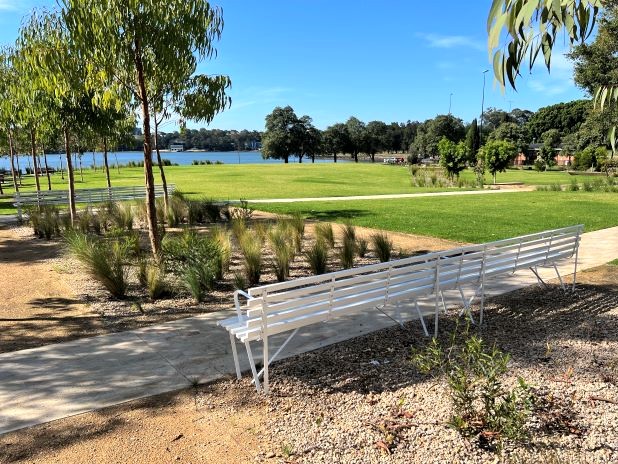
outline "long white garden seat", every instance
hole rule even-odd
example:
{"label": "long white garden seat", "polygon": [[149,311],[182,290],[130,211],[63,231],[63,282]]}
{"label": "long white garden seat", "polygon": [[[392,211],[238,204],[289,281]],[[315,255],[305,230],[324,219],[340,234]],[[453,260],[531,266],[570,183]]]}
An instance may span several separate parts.
{"label": "long white garden seat", "polygon": [[[235,291],[236,316],[218,322],[229,331],[237,376],[241,377],[235,338],[245,344],[256,388],[260,389],[260,378],[263,374],[264,391],[268,393],[268,366],[302,327],[328,321],[333,318],[408,301],[414,304],[425,334],[429,335],[417,300],[428,297],[435,298],[434,333],[437,336],[440,301],[445,310],[443,292],[451,290],[459,291],[465,311],[471,319],[470,308],[475,298],[479,297],[481,301],[480,324],[483,316],[485,285],[491,279],[496,279],[523,269],[531,269],[542,284],[537,267],[552,266],[565,288],[555,263],[575,255],[575,273],[577,262],[577,252],[583,226],[579,225],[514,238],[442,251],[295,280],[252,288],[247,291]],[[263,342],[263,371],[257,372],[249,343],[259,340]],[[285,332],[292,332],[271,358],[269,356],[268,337]],[[473,289],[472,297],[465,298],[464,290]],[[396,305],[398,323],[403,323]],[[241,296],[246,299],[245,305],[240,303]]]}

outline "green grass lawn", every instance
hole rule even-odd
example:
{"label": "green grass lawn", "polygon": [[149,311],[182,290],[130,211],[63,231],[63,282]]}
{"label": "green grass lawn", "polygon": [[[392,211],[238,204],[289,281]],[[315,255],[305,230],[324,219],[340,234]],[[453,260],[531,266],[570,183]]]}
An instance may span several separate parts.
{"label": "green grass lawn", "polygon": [[464,242],[485,242],[560,227],[583,223],[586,231],[590,231],[618,225],[618,193],[564,192],[523,192],[489,195],[478,195],[404,199],[297,203],[287,204],[264,204],[254,205],[258,209],[278,213],[290,213],[298,211],[311,218],[340,222],[349,221],[356,225],[444,238]]}
{"label": "green grass lawn", "polygon": [[[177,188],[191,196],[203,196],[227,200],[267,198],[286,198],[363,195],[424,192],[432,189],[412,187],[407,167],[365,163],[313,164],[298,164],[178,166],[166,167],[167,182],[176,184]],[[541,173],[533,171],[511,170],[498,175],[498,182],[522,182],[530,184],[570,183],[568,174],[561,172],[551,172]],[[121,168],[120,172],[112,169],[112,186],[143,185],[143,168]],[[105,186],[104,172],[99,168],[96,172],[85,168],[83,183],[76,170],[76,188],[92,188]],[[0,197],[0,215],[14,212],[10,199]],[[63,181],[59,174],[54,174],[51,179],[55,189],[67,189],[66,177]],[[23,191],[34,191],[34,178],[25,175]],[[462,174],[463,178],[473,179],[474,175],[470,170]],[[12,189],[5,183],[6,194],[12,194]],[[46,177],[41,177],[42,186],[46,187]],[[158,184],[158,171],[155,167],[155,179]]]}

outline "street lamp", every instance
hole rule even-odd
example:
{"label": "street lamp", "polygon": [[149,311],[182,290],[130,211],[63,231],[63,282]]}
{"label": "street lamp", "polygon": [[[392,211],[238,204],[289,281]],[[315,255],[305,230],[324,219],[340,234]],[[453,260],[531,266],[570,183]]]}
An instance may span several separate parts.
{"label": "street lamp", "polygon": [[486,74],[489,70],[487,69],[482,72],[483,76],[482,100],[481,116],[480,123],[479,140],[479,144],[482,145],[482,131],[483,127],[484,105],[484,97],[486,78]]}
{"label": "street lamp", "polygon": [[451,109],[452,99],[453,93],[450,93],[449,100],[449,109],[448,114],[451,115]]}

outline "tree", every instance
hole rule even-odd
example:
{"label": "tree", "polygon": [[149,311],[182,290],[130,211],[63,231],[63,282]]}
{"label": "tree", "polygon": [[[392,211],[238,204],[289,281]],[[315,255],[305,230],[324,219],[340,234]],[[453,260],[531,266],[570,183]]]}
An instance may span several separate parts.
{"label": "tree", "polygon": [[497,108],[490,107],[484,110],[482,118],[483,122],[483,128],[484,132],[490,133],[503,123],[507,122],[511,122],[510,114],[505,111]]}
{"label": "tree", "polygon": [[517,154],[517,150],[514,144],[508,141],[501,140],[503,141],[489,141],[482,147],[480,152],[487,170],[492,174],[494,185],[496,182],[496,174],[499,172],[504,172]]}
{"label": "tree", "polygon": [[539,157],[540,161],[544,164],[544,171],[551,167],[555,165],[556,150],[559,146],[561,141],[560,132],[556,129],[550,129],[542,134],[543,145],[539,153]]}
{"label": "tree", "polygon": [[468,128],[466,135],[466,140],[465,142],[468,155],[468,162],[472,165],[476,163],[477,154],[480,147],[480,135],[478,125],[475,117]]}
{"label": "tree", "polygon": [[305,115],[300,117],[292,130],[294,139],[293,145],[298,147],[297,152],[300,164],[304,156],[309,156],[315,163],[315,155],[319,153],[321,149],[321,134],[319,130],[312,125],[312,120],[309,116]]}
{"label": "tree", "polygon": [[449,178],[458,177],[460,172],[465,169],[467,158],[468,160],[466,144],[463,140],[457,143],[451,141],[445,137],[443,137],[438,144],[438,150],[440,154],[440,165],[446,169]]}
{"label": "tree", "polygon": [[[215,52],[213,42],[220,37],[223,25],[221,10],[210,6],[205,0],[167,0],[163,8],[159,0],[144,0],[128,2],[124,0],[59,0],[62,10],[62,16],[77,50],[93,63],[91,79],[102,79],[104,83],[112,83],[122,88],[140,106],[144,143],[143,148],[147,219],[151,247],[154,255],[158,258],[160,254],[160,237],[157,230],[154,181],[152,165],[152,144],[151,115],[156,96],[157,84],[163,82],[172,90],[184,89],[194,74],[199,61],[212,57]],[[105,105],[109,103],[111,94],[117,93],[117,88],[107,86],[93,98],[95,104]],[[216,91],[209,95],[215,100],[220,97]]]}
{"label": "tree", "polygon": [[506,140],[515,144],[519,152],[524,153],[527,151],[530,143],[530,139],[527,128],[526,126],[521,126],[513,122],[505,122],[499,126],[489,135],[488,140]]}
{"label": "tree", "polygon": [[277,107],[266,118],[265,131],[262,138],[262,155],[264,158],[277,159],[282,159],[287,164],[291,155],[297,153],[299,149],[297,136],[299,120],[291,106],[286,106],[285,108]]}
{"label": "tree", "polygon": [[411,146],[411,151],[417,154],[434,157],[439,156],[438,147],[439,141],[444,137],[456,143],[464,139],[466,132],[465,127],[462,120],[451,115],[438,115],[436,118],[428,120],[421,124],[417,129],[416,136]]}
{"label": "tree", "polygon": [[564,135],[576,132],[587,118],[592,106],[589,100],[577,100],[566,103],[560,103],[541,108],[535,113],[534,113],[525,126],[531,138],[540,141],[543,133],[551,129],[557,129],[561,135]]}
{"label": "tree", "polygon": [[14,160],[16,155],[15,144],[16,115],[18,114],[17,100],[12,93],[15,88],[14,84],[17,80],[17,75],[9,60],[10,52],[4,49],[0,55],[0,126],[5,133],[9,152],[11,174],[13,182],[14,191],[19,193],[19,188]]}
{"label": "tree", "polygon": [[350,141],[348,149],[348,153],[350,153],[355,162],[358,162],[358,154],[364,152],[368,152],[368,136],[366,126],[364,123],[355,117],[350,117],[346,123],[346,127],[349,135]]}
{"label": "tree", "polygon": [[347,153],[350,145],[350,137],[345,124],[341,123],[337,123],[327,128],[322,135],[322,147],[324,152],[328,155],[332,155],[335,163],[337,162],[337,155],[340,153]]}
{"label": "tree", "polygon": [[375,162],[375,154],[379,152],[387,149],[390,147],[389,138],[389,128],[383,121],[371,121],[366,125],[367,137],[366,148],[372,162]]}

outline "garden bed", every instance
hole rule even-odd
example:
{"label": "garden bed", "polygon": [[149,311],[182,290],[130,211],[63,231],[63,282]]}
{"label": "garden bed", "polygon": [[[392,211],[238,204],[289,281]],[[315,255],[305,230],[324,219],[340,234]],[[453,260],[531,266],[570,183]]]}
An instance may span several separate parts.
{"label": "garden bed", "polygon": [[[487,307],[488,326],[480,335],[512,356],[506,381],[512,384],[519,375],[529,382],[540,400],[527,424],[530,439],[505,443],[502,452],[483,449],[474,437],[464,438],[447,423],[452,412],[449,393],[443,378],[423,375],[411,364],[412,351],[427,346],[427,339],[421,336],[417,323],[391,328],[275,363],[271,370],[272,394],[268,397],[256,394],[247,375],[241,381],[227,380],[106,409],[0,436],[0,461],[5,462],[82,462],[86,455],[90,461],[173,462],[213,463],[217,462],[316,463],[422,463],[445,462],[487,463],[610,463],[618,461],[618,266],[606,266],[582,273],[576,297],[567,296],[554,284],[549,291],[531,287],[489,300]],[[441,322],[442,341],[458,319],[453,310]],[[379,444],[388,432],[397,434],[388,452]]]}

